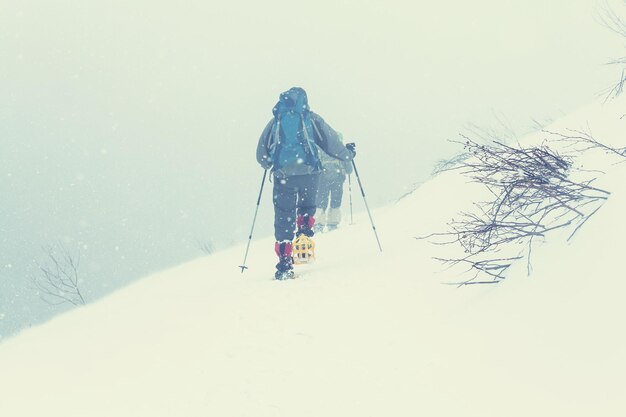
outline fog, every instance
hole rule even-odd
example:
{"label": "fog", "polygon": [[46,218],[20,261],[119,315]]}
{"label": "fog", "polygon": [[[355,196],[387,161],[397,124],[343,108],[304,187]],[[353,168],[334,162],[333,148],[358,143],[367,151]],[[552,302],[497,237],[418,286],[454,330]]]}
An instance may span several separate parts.
{"label": "fog", "polygon": [[[623,54],[623,40],[594,20],[595,0],[540,0],[369,1],[321,0],[311,3],[270,0],[264,2],[4,0],[0,5],[0,283],[0,339],[66,310],[70,305],[53,306],[41,300],[31,282],[46,261],[42,246],[62,246],[80,259],[79,276],[88,303],[147,274],[204,255],[201,246],[223,248],[247,240],[263,172],[254,159],[256,143],[280,92],[296,85],[307,89],[311,108],[357,146],[357,163],[371,208],[390,203],[428,178],[436,162],[461,150],[452,142],[469,124],[519,135],[593,100],[618,77],[618,69],[602,64]],[[271,183],[266,185],[254,236],[272,234]],[[362,202],[354,191],[354,211],[363,210]]]}

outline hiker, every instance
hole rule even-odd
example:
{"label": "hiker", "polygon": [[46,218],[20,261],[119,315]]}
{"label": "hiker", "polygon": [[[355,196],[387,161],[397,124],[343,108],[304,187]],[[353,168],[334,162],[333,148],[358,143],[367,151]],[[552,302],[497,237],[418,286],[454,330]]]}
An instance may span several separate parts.
{"label": "hiker", "polygon": [[318,115],[310,110],[306,93],[302,88],[294,87],[280,94],[278,102],[272,110],[274,117],[268,122],[259,139],[257,149],[257,161],[265,169],[271,169],[273,176],[273,190],[275,251],[279,259],[275,279],[285,279],[293,276],[292,243],[295,233],[310,237],[314,235],[313,227],[315,223],[316,200],[319,178],[322,168],[318,148],[330,156],[343,161],[351,161],[356,154],[354,144],[343,145],[336,132]]}
{"label": "hiker", "polygon": [[[336,229],[341,220],[341,208],[344,184],[347,175],[352,174],[352,165],[351,161],[338,160],[329,156],[325,152],[320,152],[320,158],[323,170],[320,176],[317,198],[317,208],[321,211],[317,213],[317,221],[314,227],[315,232],[322,232],[326,226],[328,232]],[[338,132],[338,138],[342,143],[342,135]]]}

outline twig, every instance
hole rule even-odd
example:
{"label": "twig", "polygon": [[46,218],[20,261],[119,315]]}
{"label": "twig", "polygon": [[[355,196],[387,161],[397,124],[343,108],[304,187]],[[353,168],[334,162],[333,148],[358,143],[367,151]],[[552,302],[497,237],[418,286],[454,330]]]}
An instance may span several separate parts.
{"label": "twig", "polygon": [[[476,213],[460,213],[460,219],[449,223],[450,232],[429,234],[415,239],[429,239],[440,245],[459,243],[465,254],[462,258],[434,258],[450,267],[462,264],[469,265],[466,273],[471,272],[473,276],[462,282],[465,284],[491,282],[477,279],[481,276],[489,276],[496,282],[505,278],[505,273],[514,261],[521,259],[525,256],[497,257],[492,255],[502,248],[514,244],[526,243],[527,273],[533,272],[531,261],[535,239],[555,230],[571,226],[575,220],[586,219],[597,211],[587,215],[584,209],[589,204],[606,201],[610,192],[591,185],[595,178],[577,183],[569,178],[573,170],[572,157],[558,154],[549,148],[545,143],[538,147],[514,147],[495,140],[492,145],[480,144],[461,134],[465,151],[471,158],[463,159],[455,168],[472,181],[482,184],[492,193],[493,199],[475,204]],[[576,132],[577,138],[586,148],[601,147],[600,142],[596,141],[590,133]],[[604,151],[609,152],[611,148],[604,146]],[[583,221],[578,223],[577,229],[583,225]],[[555,134],[563,139],[565,135]]]}

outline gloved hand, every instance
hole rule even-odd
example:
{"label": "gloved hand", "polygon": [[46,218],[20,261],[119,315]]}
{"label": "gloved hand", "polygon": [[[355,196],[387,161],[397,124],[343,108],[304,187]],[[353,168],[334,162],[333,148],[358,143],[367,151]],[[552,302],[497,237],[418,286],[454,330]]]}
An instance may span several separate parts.
{"label": "gloved hand", "polygon": [[271,168],[272,166],[272,164],[269,158],[264,158],[260,163],[260,164],[263,168],[263,169],[267,170]]}
{"label": "gloved hand", "polygon": [[356,156],[356,152],[355,147],[356,149],[356,144],[354,143],[347,143],[345,146],[347,149],[353,153],[353,157]]}

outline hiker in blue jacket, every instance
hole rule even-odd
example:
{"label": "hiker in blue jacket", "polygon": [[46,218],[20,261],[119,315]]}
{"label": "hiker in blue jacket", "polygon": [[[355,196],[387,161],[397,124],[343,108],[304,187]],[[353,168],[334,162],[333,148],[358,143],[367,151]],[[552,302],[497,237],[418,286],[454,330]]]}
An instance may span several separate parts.
{"label": "hiker in blue jacket", "polygon": [[279,101],[273,109],[273,118],[268,122],[259,139],[257,149],[257,161],[265,169],[271,169],[274,178],[273,197],[274,213],[275,251],[279,259],[275,278],[282,279],[292,276],[292,244],[294,233],[313,237],[313,227],[315,223],[316,200],[319,178],[322,168],[318,151],[318,147],[328,155],[342,161],[351,161],[356,154],[354,144],[343,145],[336,132],[318,115],[310,110],[306,93],[302,88],[294,87],[280,94]]}

